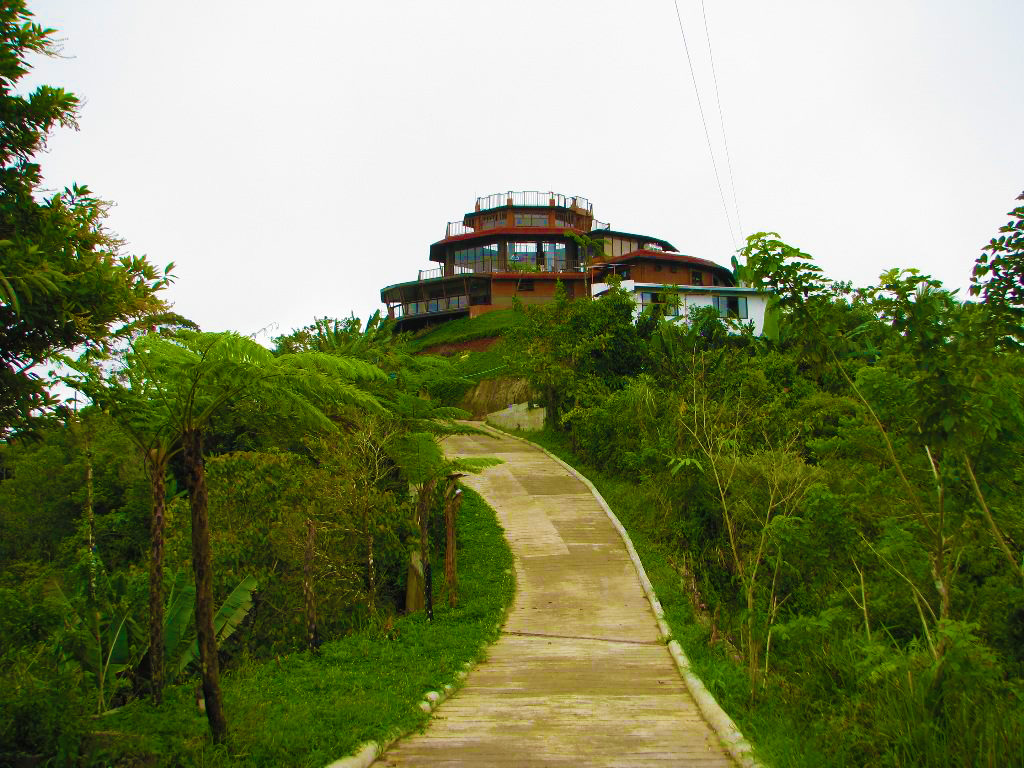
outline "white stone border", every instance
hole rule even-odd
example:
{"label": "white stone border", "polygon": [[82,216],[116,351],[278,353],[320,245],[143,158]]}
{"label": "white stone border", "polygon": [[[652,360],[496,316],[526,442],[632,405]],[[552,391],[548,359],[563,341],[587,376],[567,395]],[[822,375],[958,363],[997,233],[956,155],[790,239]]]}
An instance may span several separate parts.
{"label": "white stone border", "polygon": [[[721,707],[694,672],[688,659],[678,641],[672,639],[667,643],[669,651],[686,685],[697,704],[704,718],[715,731],[723,745],[737,763],[745,768],[765,768],[754,756],[752,748],[729,716]],[[500,432],[502,436],[518,440],[539,449],[559,464],[586,486],[604,510],[621,537],[654,613],[662,636],[667,640],[671,637],[671,631],[665,620],[663,611],[641,561],[626,530],[591,481],[561,459],[543,447],[524,438],[484,425],[483,429]]]}

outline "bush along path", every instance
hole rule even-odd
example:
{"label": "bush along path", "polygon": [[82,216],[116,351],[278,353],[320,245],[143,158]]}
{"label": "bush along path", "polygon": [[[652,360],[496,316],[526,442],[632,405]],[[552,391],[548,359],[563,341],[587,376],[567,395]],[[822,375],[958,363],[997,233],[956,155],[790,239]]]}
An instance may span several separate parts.
{"label": "bush along path", "polygon": [[[344,755],[354,754],[367,742],[386,743],[425,724],[429,716],[420,706],[425,694],[457,683],[464,667],[479,658],[487,644],[493,640],[514,592],[511,555],[493,511],[477,494],[468,489],[458,517],[459,557],[459,603],[452,609],[441,599],[435,604],[434,621],[428,624],[421,611],[322,645],[319,654],[297,653],[267,663],[251,664],[223,675],[224,702],[233,715],[227,743],[213,746],[206,736],[205,715],[195,707],[195,684],[170,687],[160,707],[141,700],[103,717],[103,731],[92,736],[91,765],[298,766],[320,768]],[[440,562],[434,573],[444,573]]]}
{"label": "bush along path", "polygon": [[734,764],[719,735],[709,726],[681,678],[626,546],[594,494],[575,474],[536,447],[511,437],[474,435],[448,438],[445,450],[457,456],[496,456],[505,463],[467,480],[495,509],[516,557],[517,595],[499,640],[489,651],[486,660],[471,671],[462,690],[439,708],[425,733],[399,741],[377,764],[386,766],[479,765],[551,766],[660,765],[726,766]]}

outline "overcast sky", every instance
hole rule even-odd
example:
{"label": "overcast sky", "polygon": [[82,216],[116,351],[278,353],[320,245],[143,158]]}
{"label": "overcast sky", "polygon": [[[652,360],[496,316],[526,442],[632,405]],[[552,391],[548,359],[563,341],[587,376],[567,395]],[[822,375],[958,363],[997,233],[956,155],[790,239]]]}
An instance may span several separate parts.
{"label": "overcast sky", "polygon": [[[415,277],[449,220],[460,220],[478,195],[510,190],[550,190],[590,198],[597,217],[618,229],[663,237],[683,252],[727,265],[740,236],[700,0],[678,0],[734,232],[726,222],[672,0],[560,0],[392,2],[212,0],[29,0],[38,20],[64,39],[64,58],[39,61],[31,80],[65,87],[84,99],[79,130],[57,133],[42,161],[48,188],[83,182],[114,204],[109,225],[138,253],[158,264],[177,262],[177,282],[167,293],[177,310],[209,330],[285,333],[320,316],[366,316],[379,307],[379,288]],[[782,0],[705,0],[742,235],[770,229],[814,256],[830,276],[864,285],[890,266],[917,266],[953,287],[966,285],[973,262],[1024,188],[1023,3],[1019,0]]]}

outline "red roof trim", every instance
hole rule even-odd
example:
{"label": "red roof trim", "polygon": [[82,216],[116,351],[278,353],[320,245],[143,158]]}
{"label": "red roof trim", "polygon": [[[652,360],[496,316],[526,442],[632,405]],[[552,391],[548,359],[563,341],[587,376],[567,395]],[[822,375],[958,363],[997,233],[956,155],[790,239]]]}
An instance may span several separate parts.
{"label": "red roof trim", "polygon": [[621,256],[594,263],[590,266],[595,270],[607,264],[616,264],[644,259],[658,261],[693,264],[728,271],[728,269],[712,261],[683,254],[649,250],[634,250]]}

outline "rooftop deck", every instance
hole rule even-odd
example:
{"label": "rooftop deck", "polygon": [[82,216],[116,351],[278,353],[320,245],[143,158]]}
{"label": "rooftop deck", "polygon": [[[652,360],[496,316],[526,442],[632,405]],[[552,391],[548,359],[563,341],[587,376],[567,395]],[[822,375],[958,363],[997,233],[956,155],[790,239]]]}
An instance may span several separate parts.
{"label": "rooftop deck", "polygon": [[587,199],[581,196],[568,196],[553,192],[531,191],[509,191],[476,198],[475,212],[510,206],[527,207],[558,207],[567,208],[593,214],[593,206]]}

